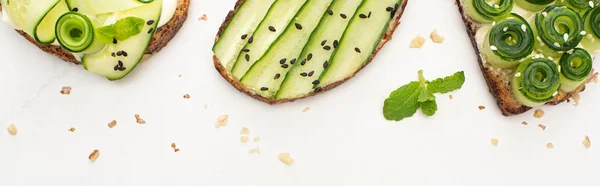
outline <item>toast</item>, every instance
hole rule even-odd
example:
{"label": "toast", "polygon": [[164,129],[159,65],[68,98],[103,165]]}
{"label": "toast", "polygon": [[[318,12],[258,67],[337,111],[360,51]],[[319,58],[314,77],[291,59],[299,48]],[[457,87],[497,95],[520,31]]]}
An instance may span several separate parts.
{"label": "toast", "polygon": [[[463,6],[460,0],[455,0],[455,4],[456,4],[466,27],[466,30],[478,60],[479,65],[486,81],[490,91],[495,99],[501,111],[504,116],[509,116],[521,114],[533,108],[525,106],[518,102],[511,92],[510,79],[513,75],[505,72],[492,70],[490,66],[485,63],[481,53],[480,52],[475,36],[479,28],[479,24],[467,16]],[[584,83],[574,91],[568,93],[560,92],[549,102],[545,105],[557,105],[570,99],[574,95],[584,91],[585,89],[585,83]],[[592,71],[592,74],[587,81],[588,82],[598,76],[598,73]]]}
{"label": "toast", "polygon": [[[386,43],[391,40],[394,32],[400,24],[400,19],[402,16],[406,6],[409,0],[404,0],[397,10],[390,23],[387,29],[387,31],[384,35],[374,51],[371,55],[367,62],[364,63],[359,70],[358,70],[351,76],[342,80],[333,83],[316,90],[309,94],[301,97],[288,99],[281,99],[277,100],[273,98],[266,98],[245,87],[241,82],[237,80],[229,73],[216,56],[217,55],[213,56],[213,60],[215,68],[227,82],[228,82],[241,92],[246,94],[257,100],[273,105],[273,104],[277,104],[289,102],[293,102],[300,99],[311,97],[317,94],[325,92],[334,88],[342,84],[356,75],[361,70],[366,66],[370,64],[377,54]],[[215,43],[219,40],[220,36],[235,14],[244,0],[238,0],[233,10],[229,12],[227,16],[219,29],[215,39]]]}
{"label": "toast", "polygon": [[[183,25],[187,19],[190,0],[178,0],[177,8],[174,15],[168,23],[158,29],[153,36],[151,41],[145,53],[142,61],[147,60],[153,54],[159,51],[166,46],[169,42],[177,33]],[[77,64],[81,64],[81,61],[75,58],[71,53],[59,46],[51,45],[43,45],[38,43],[30,36],[24,32],[20,30],[15,30],[22,36],[36,46],[42,50],[48,53],[60,58],[65,61],[70,62]],[[2,8],[0,5],[0,12]]]}

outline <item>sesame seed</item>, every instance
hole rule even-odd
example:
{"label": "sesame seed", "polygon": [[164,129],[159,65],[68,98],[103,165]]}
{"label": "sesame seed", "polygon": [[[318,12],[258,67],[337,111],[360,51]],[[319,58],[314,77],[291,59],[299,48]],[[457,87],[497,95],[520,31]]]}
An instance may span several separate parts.
{"label": "sesame seed", "polygon": [[355,50],[357,53],[361,53],[361,50],[357,47],[356,46]]}
{"label": "sesame seed", "polygon": [[153,20],[149,20],[148,22],[147,20],[147,25],[151,25],[155,23],[155,21]]}
{"label": "sesame seed", "polygon": [[333,15],[333,11],[330,9],[327,10],[327,11],[329,15]]}
{"label": "sesame seed", "polygon": [[242,49],[242,52],[249,52],[250,50],[246,48]]}
{"label": "sesame seed", "polygon": [[284,58],[280,60],[280,64],[285,64],[285,63],[287,59],[285,58]]}
{"label": "sesame seed", "polygon": [[520,77],[521,75],[520,71],[519,73],[518,71],[515,75],[515,77]]}
{"label": "sesame seed", "polygon": [[593,1],[589,1],[589,3],[588,3],[591,8],[594,8],[594,4]]}
{"label": "sesame seed", "polygon": [[501,7],[497,4],[494,4],[494,8],[499,8]]}
{"label": "sesame seed", "polygon": [[241,36],[242,41],[243,40],[247,38],[247,34],[245,34]]}
{"label": "sesame seed", "polygon": [[296,59],[292,59],[291,61],[290,59],[290,64],[292,64],[293,65],[296,61]]}
{"label": "sesame seed", "polygon": [[552,96],[554,97],[558,95],[558,91],[556,92],[554,92]]}
{"label": "sesame seed", "polygon": [[321,43],[321,46],[324,46],[327,42],[327,40],[323,40]]}
{"label": "sesame seed", "polygon": [[522,23],[521,28],[523,31],[524,32],[528,31],[526,30],[527,28],[525,24],[523,24]]}
{"label": "sesame seed", "polygon": [[547,12],[542,12],[542,14],[545,18],[547,16]]}
{"label": "sesame seed", "polygon": [[268,29],[273,32],[276,32],[276,30],[273,26],[269,26]]}
{"label": "sesame seed", "polygon": [[344,19],[348,18],[346,17],[348,16],[344,14],[340,14],[340,16]]}
{"label": "sesame seed", "polygon": [[493,45],[491,45],[490,48],[491,50],[496,51],[497,49],[497,47]]}
{"label": "sesame seed", "polygon": [[262,91],[266,91],[270,89],[266,87],[261,87],[260,91],[261,90]]}
{"label": "sesame seed", "polygon": [[308,76],[309,75],[305,72],[303,72],[299,74],[304,77]]}
{"label": "sesame seed", "polygon": [[284,64],[280,66],[283,68],[284,68],[284,69],[289,67],[289,65],[288,64]]}
{"label": "sesame seed", "polygon": [[339,44],[338,40],[334,40],[333,45],[334,48],[337,48]]}
{"label": "sesame seed", "polygon": [[495,22],[496,21],[492,22],[492,26],[493,26],[497,23]]}
{"label": "sesame seed", "polygon": [[366,19],[368,17],[364,14],[360,14],[359,17],[363,19]]}
{"label": "sesame seed", "polygon": [[505,33],[508,29],[508,27],[504,27],[503,30]]}
{"label": "sesame seed", "polygon": [[586,31],[582,31],[581,30],[580,35],[585,36],[587,34]]}
{"label": "sesame seed", "polygon": [[316,80],[312,82],[313,85],[317,85],[321,83],[320,82],[319,80]]}
{"label": "sesame seed", "polygon": [[549,61],[550,60],[555,60],[550,56],[548,56]]}
{"label": "sesame seed", "polygon": [[391,7],[387,7],[386,10],[388,12],[390,12],[394,9]]}
{"label": "sesame seed", "polygon": [[568,54],[572,54],[574,50],[575,49],[571,49],[567,51]]}
{"label": "sesame seed", "polygon": [[553,45],[557,47],[560,47],[560,44],[556,42],[555,41]]}
{"label": "sesame seed", "polygon": [[310,61],[312,59],[313,55],[312,53],[309,53],[307,57],[307,61]]}
{"label": "sesame seed", "polygon": [[249,54],[246,54],[245,57],[246,61],[250,61],[250,57]]}
{"label": "sesame seed", "polygon": [[279,79],[281,75],[278,73],[276,75],[275,73],[274,79]]}
{"label": "sesame seed", "polygon": [[154,28],[150,28],[147,33],[150,34],[154,31]]}
{"label": "sesame seed", "polygon": [[328,50],[332,49],[331,48],[330,46],[324,46],[323,49]]}
{"label": "sesame seed", "polygon": [[295,23],[295,27],[299,30],[302,30],[303,28],[301,24],[297,23]]}
{"label": "sesame seed", "polygon": [[328,61],[326,61],[323,63],[323,67],[324,69],[328,68],[329,64]]}
{"label": "sesame seed", "polygon": [[568,33],[565,33],[563,36],[563,38],[565,42],[568,41],[569,37]]}

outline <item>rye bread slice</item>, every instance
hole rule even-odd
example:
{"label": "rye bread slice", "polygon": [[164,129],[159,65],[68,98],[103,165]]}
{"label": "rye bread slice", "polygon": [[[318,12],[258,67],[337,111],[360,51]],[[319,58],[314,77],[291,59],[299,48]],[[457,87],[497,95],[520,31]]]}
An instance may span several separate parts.
{"label": "rye bread slice", "polygon": [[[480,26],[478,23],[469,18],[464,10],[461,0],[455,0],[455,4],[456,4],[466,27],[466,30],[478,59],[479,65],[488,85],[490,91],[493,95],[503,115],[508,116],[522,114],[533,108],[522,105],[522,104],[513,96],[510,83],[510,78],[514,74],[508,73],[504,73],[492,70],[490,66],[486,65],[479,50],[475,36]],[[557,105],[569,99],[574,95],[584,91],[585,89],[585,84],[583,84],[574,91],[569,93],[560,92],[555,98],[545,105]],[[587,80],[589,81],[598,76],[598,73],[591,72],[594,74]]]}
{"label": "rye bread slice", "polygon": [[[166,46],[169,42],[177,33],[183,25],[187,18],[190,0],[178,0],[178,5],[173,17],[168,23],[157,29],[143,57],[142,61],[144,61],[151,57],[151,55],[159,51]],[[62,59],[63,60],[77,64],[81,64],[81,62],[77,59],[69,52],[63,49],[62,47],[53,45],[42,45],[38,43],[30,36],[24,32],[20,30],[15,30],[20,34],[26,39],[36,46],[42,50],[46,52]],[[1,5],[0,8],[1,11]]]}
{"label": "rye bread slice", "polygon": [[[315,95],[332,89],[340,85],[353,77],[366,66],[371,63],[377,54],[383,47],[387,42],[391,40],[394,32],[400,24],[400,19],[402,16],[406,6],[409,0],[404,0],[397,11],[393,19],[392,19],[386,32],[379,43],[376,48],[367,62],[363,64],[361,68],[358,70],[351,76],[345,79],[336,82],[321,88],[321,91],[315,91],[305,96],[297,98],[275,100],[274,98],[267,98],[262,96],[258,94],[254,91],[245,87],[244,87],[242,83],[236,80],[232,76],[225,68],[220,62],[216,56],[213,56],[214,65],[216,69],[227,82],[228,82],[241,92],[246,94],[257,100],[270,104],[276,104],[296,101],[296,100],[314,96]],[[217,42],[225,28],[232,18],[236,11],[237,11],[244,0],[238,0],[235,6],[234,10],[230,11],[221,26],[215,38],[215,42]]]}

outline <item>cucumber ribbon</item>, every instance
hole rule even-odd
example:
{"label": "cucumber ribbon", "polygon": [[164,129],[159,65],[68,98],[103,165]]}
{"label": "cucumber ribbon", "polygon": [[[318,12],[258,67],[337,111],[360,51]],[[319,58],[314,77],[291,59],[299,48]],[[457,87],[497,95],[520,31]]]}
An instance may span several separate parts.
{"label": "cucumber ribbon", "polygon": [[517,14],[511,14],[509,17],[495,24],[490,30],[487,35],[487,38],[484,42],[484,46],[483,53],[486,60],[489,63],[493,66],[503,68],[511,68],[517,66],[520,60],[528,56],[532,53],[534,46],[534,34],[527,21]]}
{"label": "cucumber ribbon", "polygon": [[508,16],[511,12],[513,8],[514,2],[513,0],[498,0],[494,4],[490,4],[485,0],[469,0],[467,5],[467,9],[472,9],[468,11],[471,15],[470,17],[474,19],[479,22],[491,22],[502,19]]}
{"label": "cucumber ribbon", "polygon": [[600,49],[600,42],[596,42],[596,40],[600,39],[600,7],[597,6],[587,11],[584,16],[585,20],[584,19],[585,36],[582,40],[581,42],[582,46],[591,51],[595,51]]}
{"label": "cucumber ribbon", "polygon": [[595,7],[598,4],[599,0],[561,0],[557,2],[557,4],[562,5],[564,5],[580,13],[584,13],[588,10]]}
{"label": "cucumber ribbon", "polygon": [[561,52],[556,51],[561,51],[565,52],[574,48],[579,44],[583,37],[582,32],[584,28],[584,25],[580,15],[570,8],[563,6],[551,5],[540,13],[537,13],[535,17],[535,28],[538,36],[536,44],[544,55],[559,57]]}
{"label": "cucumber ribbon", "polygon": [[575,90],[582,84],[585,82],[591,73],[592,69],[592,57],[585,49],[577,48],[572,52],[563,54],[559,61],[560,69],[560,80],[562,84],[561,90],[565,92],[571,92]]}
{"label": "cucumber ribbon", "polygon": [[522,62],[517,69],[514,76],[511,81],[512,91],[516,99],[525,106],[534,107],[542,105],[553,99],[557,95],[561,85],[559,78],[558,66],[551,60],[543,58],[531,58]]}
{"label": "cucumber ribbon", "polygon": [[62,47],[69,51],[76,53],[92,54],[97,52],[103,49],[105,44],[96,38],[95,28],[100,24],[90,19],[85,15],[80,13],[74,12],[70,12],[62,15],[59,19],[56,24],[56,28],[55,32],[58,41]]}
{"label": "cucumber ribbon", "polygon": [[515,0],[516,1],[514,2],[522,8],[531,11],[538,11],[543,9],[548,5],[554,2],[556,0]]}

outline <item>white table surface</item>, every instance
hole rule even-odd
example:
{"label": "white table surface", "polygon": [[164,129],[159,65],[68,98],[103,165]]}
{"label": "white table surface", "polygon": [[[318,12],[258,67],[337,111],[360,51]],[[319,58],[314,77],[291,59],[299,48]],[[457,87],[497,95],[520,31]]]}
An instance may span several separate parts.
{"label": "white table surface", "polygon": [[[453,0],[411,0],[393,39],[367,68],[345,84],[325,94],[288,104],[269,106],[240,93],[223,80],[213,67],[211,46],[218,28],[226,14],[233,7],[235,0],[193,0],[188,21],[167,48],[142,64],[123,81],[111,82],[87,72],[80,66],[64,62],[37,49],[3,23],[0,27],[0,186],[98,186],[167,185],[171,186],[360,185],[470,186],[539,185],[600,185],[600,130],[599,93],[598,84],[590,84],[581,97],[581,105],[565,104],[555,107],[542,107],[547,115],[540,119],[533,118],[533,112],[508,118],[501,115],[485,83]],[[455,97],[451,101],[447,95],[438,95],[439,112],[433,117],[426,118],[420,114],[400,122],[385,121],[382,114],[382,106],[389,93],[405,83],[416,80],[418,69],[423,69],[427,78],[441,77],[464,69],[468,80],[462,89],[451,94]],[[429,38],[423,49],[408,49],[409,42],[418,33],[426,37],[435,28],[447,38],[443,44],[433,44]],[[251,137],[259,136],[262,140],[257,143],[240,144],[240,127],[249,127]],[[289,152],[295,160],[295,165],[287,166],[278,161],[279,152]],[[222,113],[231,116],[228,125],[219,129],[215,128],[215,121]],[[89,161],[88,156],[95,148],[101,152],[95,164]],[[13,122],[20,132],[12,137],[5,129]],[[62,86],[72,86],[71,96],[59,94]],[[588,150],[581,144],[586,135],[592,140],[592,147]],[[147,124],[136,124],[134,114],[140,114]],[[247,150],[259,146],[262,153],[250,155]],[[492,147],[490,138],[498,138],[499,146]],[[173,141],[181,151],[176,154],[170,146]],[[117,119],[118,125],[111,129],[106,124]],[[552,142],[556,148],[546,149],[546,142]],[[206,13],[209,21],[196,20]],[[191,94],[191,100],[183,99],[183,94]],[[477,107],[481,105],[488,107],[481,112]],[[548,125],[544,132],[538,124]],[[311,111],[301,112],[307,105]],[[67,131],[75,126],[76,132]]]}

